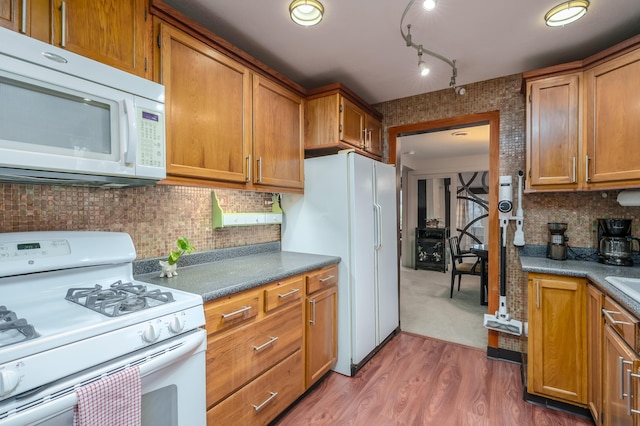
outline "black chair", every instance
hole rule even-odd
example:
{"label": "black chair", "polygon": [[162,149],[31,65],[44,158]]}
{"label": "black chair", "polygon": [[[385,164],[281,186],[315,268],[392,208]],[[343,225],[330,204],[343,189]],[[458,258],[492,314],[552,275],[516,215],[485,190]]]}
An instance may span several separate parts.
{"label": "black chair", "polygon": [[452,298],[453,294],[454,285],[456,277],[458,278],[458,292],[460,289],[461,279],[462,275],[473,275],[480,276],[482,275],[481,268],[481,261],[480,257],[469,252],[461,252],[459,244],[459,238],[456,236],[449,238],[449,243],[451,255],[452,268],[451,275],[451,285],[450,298]]}

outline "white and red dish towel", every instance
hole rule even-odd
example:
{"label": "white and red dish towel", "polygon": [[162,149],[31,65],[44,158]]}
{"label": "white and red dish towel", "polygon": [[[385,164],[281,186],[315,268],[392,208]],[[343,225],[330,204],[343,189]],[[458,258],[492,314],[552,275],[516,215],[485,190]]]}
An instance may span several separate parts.
{"label": "white and red dish towel", "polygon": [[78,402],[74,410],[74,426],[141,426],[141,379],[139,367],[134,366],[77,389],[76,391]]}

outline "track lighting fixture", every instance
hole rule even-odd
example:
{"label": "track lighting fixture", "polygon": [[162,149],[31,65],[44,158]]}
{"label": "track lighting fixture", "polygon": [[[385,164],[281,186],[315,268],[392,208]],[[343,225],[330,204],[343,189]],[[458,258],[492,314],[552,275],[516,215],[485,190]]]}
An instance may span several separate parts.
{"label": "track lighting fixture", "polygon": [[[425,76],[429,73],[429,69],[422,58],[423,53],[438,59],[449,65],[452,69],[452,76],[450,82],[450,87],[456,88],[457,69],[455,64],[455,60],[450,60],[443,56],[435,52],[425,49],[422,44],[418,45],[412,41],[411,30],[411,24],[407,24],[407,33],[405,34],[403,27],[403,22],[408,12],[415,2],[415,0],[410,0],[402,15],[400,24],[401,34],[405,42],[407,47],[411,47],[417,50],[419,60],[418,65],[421,76]],[[432,10],[436,4],[436,0],[427,0],[422,4],[426,9],[428,2]]]}

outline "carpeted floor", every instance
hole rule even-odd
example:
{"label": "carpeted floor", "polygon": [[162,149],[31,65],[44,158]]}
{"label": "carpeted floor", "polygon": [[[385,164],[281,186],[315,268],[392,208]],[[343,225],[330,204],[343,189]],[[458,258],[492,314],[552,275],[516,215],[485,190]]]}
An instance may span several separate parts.
{"label": "carpeted floor", "polygon": [[480,306],[480,277],[474,276],[463,276],[461,290],[457,292],[457,283],[454,289],[453,299],[449,297],[450,291],[450,271],[444,273],[436,271],[416,270],[401,266],[400,289],[400,313],[401,329],[408,332],[480,348],[487,349],[487,330],[483,325],[483,314],[487,312],[487,306]]}

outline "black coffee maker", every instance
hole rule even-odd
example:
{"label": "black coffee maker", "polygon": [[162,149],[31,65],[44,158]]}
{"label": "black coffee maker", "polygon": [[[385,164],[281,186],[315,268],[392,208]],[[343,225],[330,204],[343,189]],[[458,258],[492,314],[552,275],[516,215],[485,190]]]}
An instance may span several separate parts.
{"label": "black coffee maker", "polygon": [[601,263],[620,266],[633,266],[632,256],[634,243],[638,244],[638,239],[630,236],[632,219],[597,219],[598,223],[598,237],[599,259]]}

